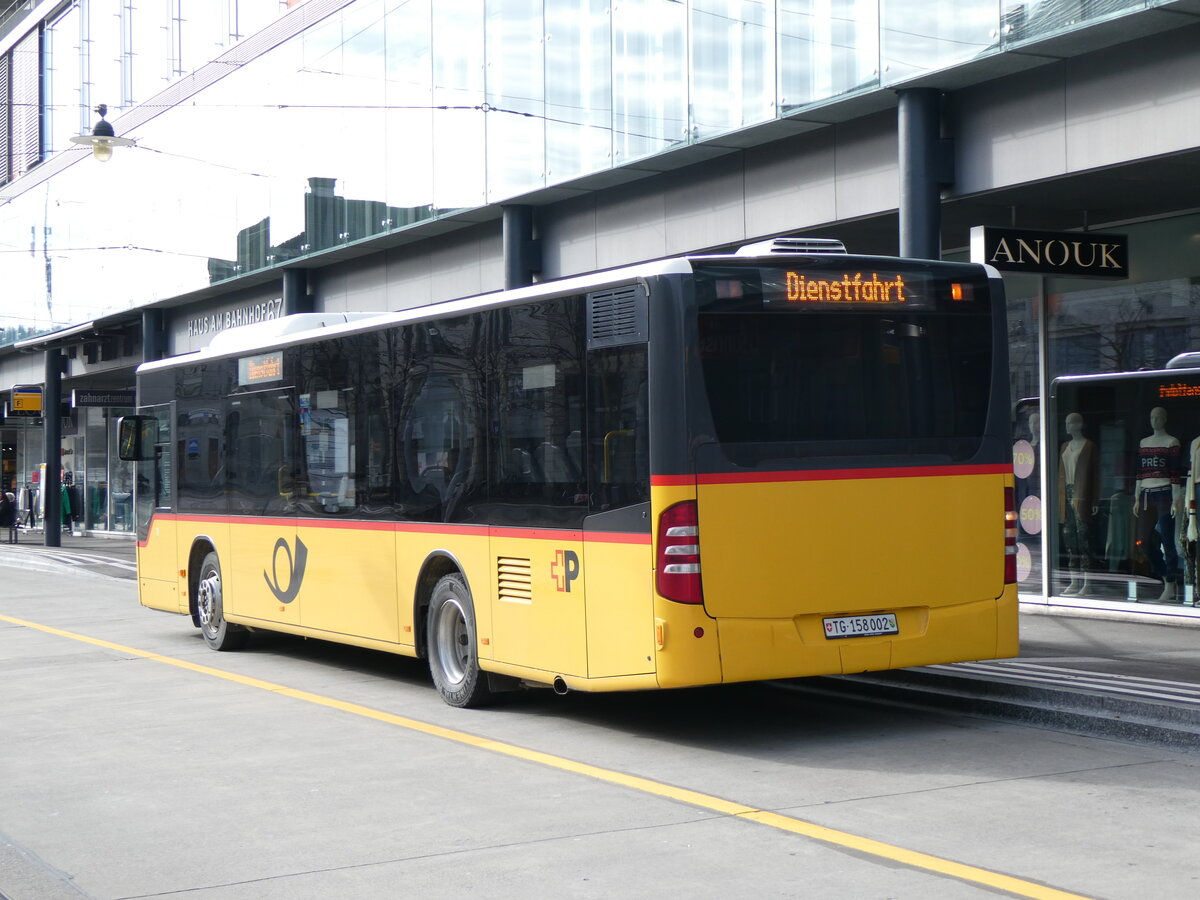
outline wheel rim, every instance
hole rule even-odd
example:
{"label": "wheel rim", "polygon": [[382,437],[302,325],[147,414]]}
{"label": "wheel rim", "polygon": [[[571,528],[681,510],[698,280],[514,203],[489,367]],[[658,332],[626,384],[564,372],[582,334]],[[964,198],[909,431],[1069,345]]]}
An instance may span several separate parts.
{"label": "wheel rim", "polygon": [[472,659],[472,649],[470,645],[470,637],[465,612],[458,598],[450,597],[442,604],[437,613],[435,636],[437,665],[444,679],[448,684],[455,685],[461,683],[465,678]]}
{"label": "wheel rim", "polygon": [[207,633],[214,633],[219,629],[222,622],[221,579],[218,571],[208,570],[202,576],[198,586],[197,608],[202,629]]}

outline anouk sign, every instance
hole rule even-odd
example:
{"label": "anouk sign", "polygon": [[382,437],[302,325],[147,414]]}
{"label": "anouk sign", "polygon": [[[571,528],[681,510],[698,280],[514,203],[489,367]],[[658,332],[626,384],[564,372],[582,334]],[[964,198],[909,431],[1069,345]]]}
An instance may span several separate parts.
{"label": "anouk sign", "polygon": [[986,263],[1000,270],[1058,275],[1125,278],[1129,276],[1128,241],[1125,235],[1103,234],[1087,232],[1050,232],[976,226],[971,229],[971,261],[979,263]]}

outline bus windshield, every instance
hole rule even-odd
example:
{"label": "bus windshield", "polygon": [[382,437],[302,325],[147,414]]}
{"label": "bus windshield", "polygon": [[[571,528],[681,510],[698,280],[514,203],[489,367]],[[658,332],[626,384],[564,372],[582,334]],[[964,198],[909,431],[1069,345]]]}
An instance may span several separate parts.
{"label": "bus windshield", "polygon": [[886,261],[841,256],[781,265],[701,264],[696,270],[700,367],[715,439],[696,459],[705,469],[719,465],[822,468],[963,462],[978,453],[986,423],[992,370],[992,330],[988,281],[979,268],[954,264]]}

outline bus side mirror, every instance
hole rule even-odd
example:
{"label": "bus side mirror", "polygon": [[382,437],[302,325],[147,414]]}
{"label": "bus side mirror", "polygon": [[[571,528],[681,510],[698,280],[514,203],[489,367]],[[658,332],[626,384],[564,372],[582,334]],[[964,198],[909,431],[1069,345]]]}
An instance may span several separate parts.
{"label": "bus side mirror", "polygon": [[148,461],[154,459],[158,432],[158,422],[156,417],[133,415],[120,417],[118,421],[118,455],[122,461]]}

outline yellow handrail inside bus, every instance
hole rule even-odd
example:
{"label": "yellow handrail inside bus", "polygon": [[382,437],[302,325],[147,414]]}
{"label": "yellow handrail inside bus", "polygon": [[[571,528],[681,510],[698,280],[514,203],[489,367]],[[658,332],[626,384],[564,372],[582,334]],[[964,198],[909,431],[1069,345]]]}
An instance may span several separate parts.
{"label": "yellow handrail inside bus", "polygon": [[606,484],[611,482],[612,450],[610,446],[610,442],[613,438],[624,437],[630,437],[634,435],[634,429],[623,429],[608,432],[605,436],[603,444],[604,452],[604,459],[603,480]]}

